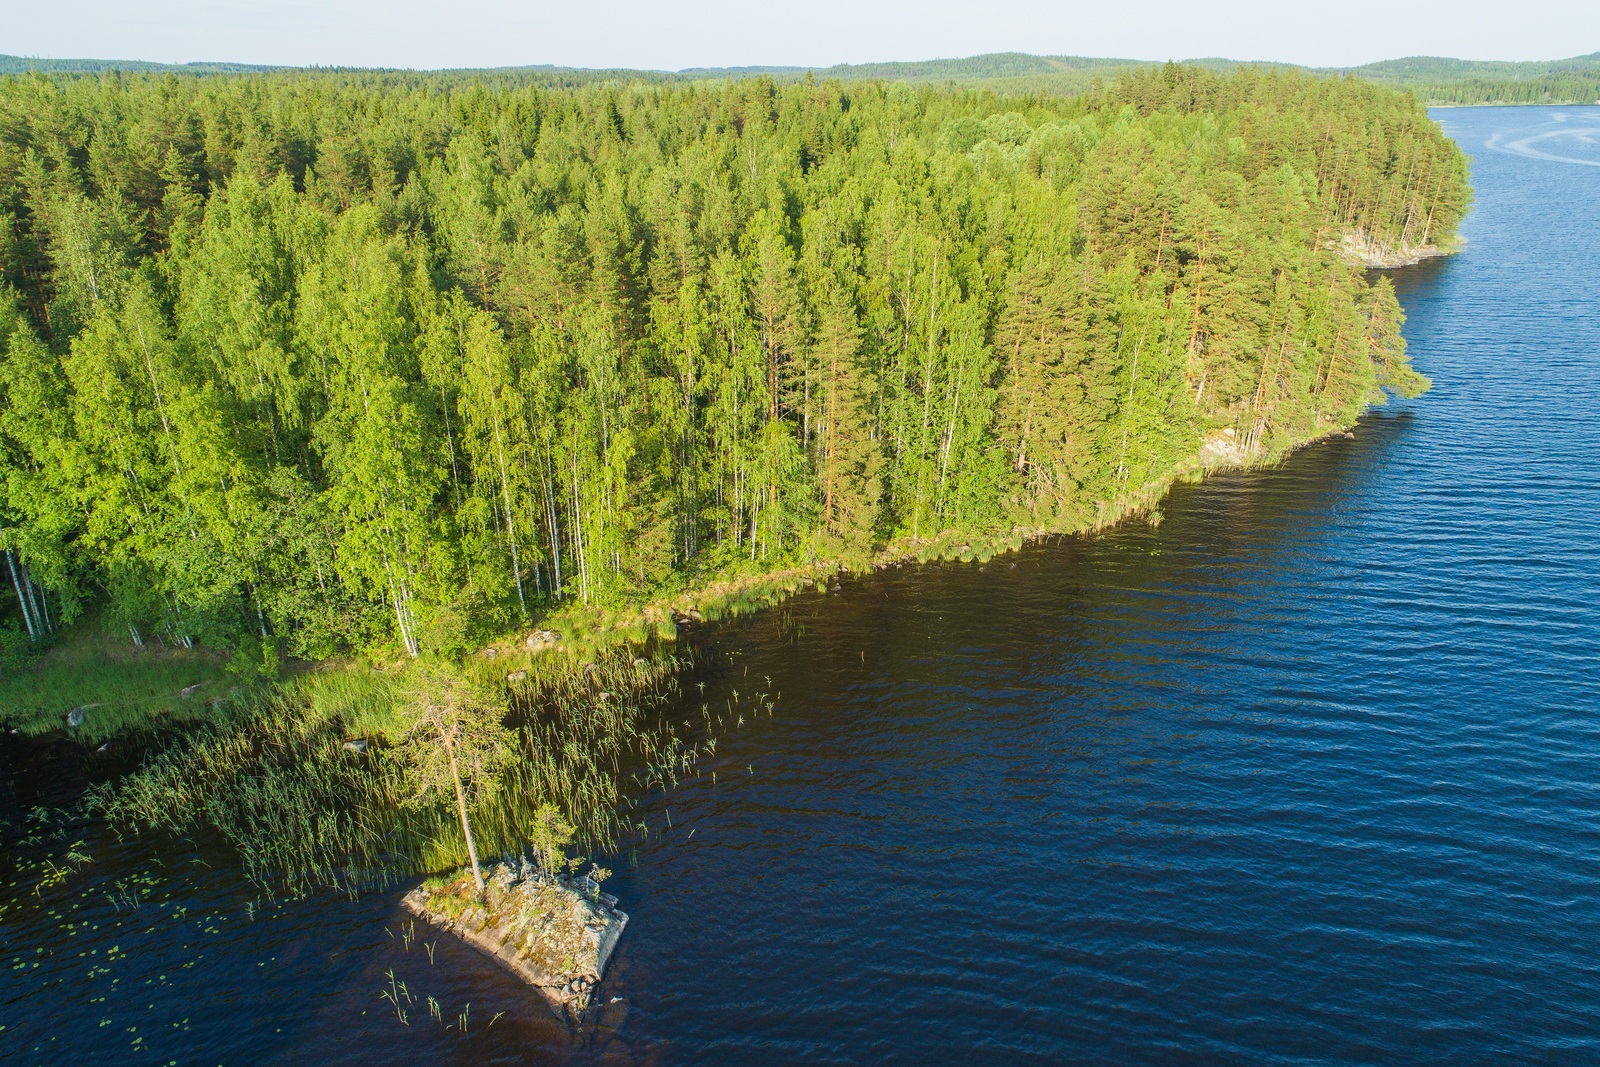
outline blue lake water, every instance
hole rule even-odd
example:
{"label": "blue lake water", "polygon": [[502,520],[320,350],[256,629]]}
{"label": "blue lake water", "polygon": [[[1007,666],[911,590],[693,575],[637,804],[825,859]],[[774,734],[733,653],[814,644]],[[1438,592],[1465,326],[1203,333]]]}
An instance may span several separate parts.
{"label": "blue lake water", "polygon": [[[1436,383],[1423,399],[1375,410],[1353,434],[1300,452],[1281,467],[1179,487],[1162,506],[1163,521],[1028,549],[986,565],[890,569],[715,631],[729,666],[694,697],[714,707],[770,683],[777,710],[724,732],[701,774],[641,810],[653,833],[616,860],[610,888],[633,916],[604,989],[610,1027],[575,1043],[510,976],[458,944],[410,942],[396,895],[264,902],[205,844],[118,840],[94,825],[69,827],[95,861],[58,888],[0,887],[0,1062],[787,1063],[1600,1063],[1600,326],[1600,108],[1481,108],[1436,113],[1473,159],[1477,201],[1460,255],[1397,272],[1414,363]],[[74,796],[78,764],[67,755],[7,764],[0,797],[13,811]],[[414,1008],[403,1026],[380,993],[392,976],[453,1020],[470,1003],[465,1036]]]}

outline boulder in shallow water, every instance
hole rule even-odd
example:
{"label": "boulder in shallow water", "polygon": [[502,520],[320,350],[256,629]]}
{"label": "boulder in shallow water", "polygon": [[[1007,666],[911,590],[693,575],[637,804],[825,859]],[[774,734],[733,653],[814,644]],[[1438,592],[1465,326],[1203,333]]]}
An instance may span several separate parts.
{"label": "boulder in shallow water", "polygon": [[569,878],[549,874],[523,859],[485,867],[486,893],[480,901],[469,870],[441,879],[431,879],[407,894],[401,903],[413,914],[450,932],[491,957],[533,986],[555,1013],[576,1023],[588,1020],[596,989],[629,917],[617,908],[617,900],[585,877]]}

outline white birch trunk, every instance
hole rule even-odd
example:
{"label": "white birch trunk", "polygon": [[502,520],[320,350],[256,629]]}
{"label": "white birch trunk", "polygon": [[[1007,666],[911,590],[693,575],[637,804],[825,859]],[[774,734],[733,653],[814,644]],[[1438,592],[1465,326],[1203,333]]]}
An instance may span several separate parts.
{"label": "white birch trunk", "polygon": [[31,641],[37,642],[39,638],[36,627],[23,591],[13,555],[10,549],[6,549],[5,553],[9,571],[18,597],[19,605]]}

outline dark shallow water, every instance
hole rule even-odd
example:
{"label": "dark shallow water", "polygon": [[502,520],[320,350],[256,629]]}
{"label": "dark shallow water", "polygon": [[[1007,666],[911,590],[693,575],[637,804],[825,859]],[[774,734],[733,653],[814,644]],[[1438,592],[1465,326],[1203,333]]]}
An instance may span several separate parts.
{"label": "dark shallow water", "polygon": [[[1415,363],[1437,383],[1427,397],[1369,415],[1353,436],[1309,448],[1279,468],[1176,489],[1163,519],[975,565],[889,570],[719,631],[733,667],[705,689],[711,708],[770,684],[778,708],[724,733],[701,775],[645,809],[654,831],[609,885],[633,917],[606,987],[615,1029],[576,1047],[515,981],[456,944],[406,948],[396,896],[261,903],[219,855],[180,843],[119,843],[96,827],[66,828],[95,862],[29,903],[32,885],[1,889],[0,1012],[0,1062],[533,1062],[598,1058],[617,1063],[1107,1062],[1588,1063],[1600,1061],[1600,622],[1600,474],[1600,108],[1451,110],[1438,115],[1474,158],[1478,200],[1462,255],[1398,274]],[[70,758],[20,765],[11,750],[0,804],[70,801],[79,770]],[[406,1027],[378,994],[391,972],[418,998]],[[449,1022],[470,1002],[468,1038],[433,1023],[422,1000],[431,994]]]}

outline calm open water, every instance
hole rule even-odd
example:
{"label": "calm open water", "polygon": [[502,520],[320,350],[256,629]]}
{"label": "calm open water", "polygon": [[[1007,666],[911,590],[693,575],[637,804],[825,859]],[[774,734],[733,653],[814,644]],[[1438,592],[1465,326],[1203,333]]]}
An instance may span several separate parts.
{"label": "calm open water", "polygon": [[[576,1045],[516,980],[462,945],[407,943],[397,895],[262,902],[205,843],[119,842],[96,826],[66,827],[94,862],[56,888],[0,890],[0,1062],[779,1063],[1600,1063],[1600,380],[1600,108],[1443,110],[1437,117],[1473,156],[1478,198],[1462,255],[1398,273],[1412,355],[1436,388],[1272,469],[1175,489],[1158,528],[1139,524],[974,565],[890,570],[721,629],[713,637],[732,664],[699,695],[713,708],[771,683],[778,709],[724,733],[703,774],[643,809],[653,831],[609,884],[633,917],[606,984],[608,1028]],[[10,811],[71,802],[83,770],[70,753],[24,760],[9,749],[0,794]],[[380,994],[392,974],[416,999],[404,1026]]]}

